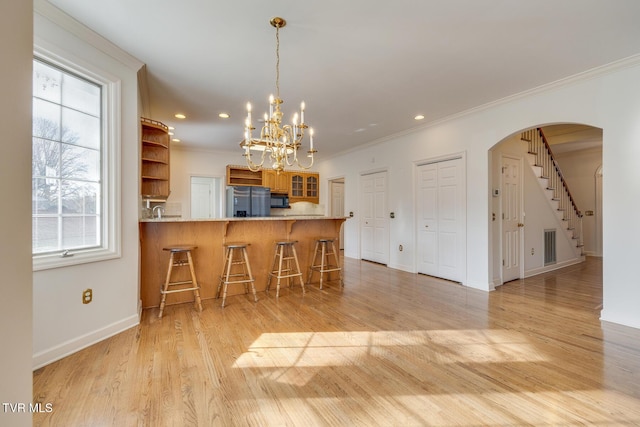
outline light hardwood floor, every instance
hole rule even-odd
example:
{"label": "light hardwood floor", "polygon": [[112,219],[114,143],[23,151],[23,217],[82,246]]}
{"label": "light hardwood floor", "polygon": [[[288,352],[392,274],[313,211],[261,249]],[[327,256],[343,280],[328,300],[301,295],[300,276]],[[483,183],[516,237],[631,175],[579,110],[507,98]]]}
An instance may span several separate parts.
{"label": "light hardwood floor", "polygon": [[205,300],[203,313],[195,312],[191,303],[166,307],[163,319],[157,319],[157,309],[145,310],[141,325],[34,372],[34,402],[52,403],[53,412],[34,415],[34,425],[76,426],[291,425],[382,425],[493,426],[640,425],[640,330],[598,321],[602,300],[601,259],[591,258],[585,263],[524,280],[509,282],[490,294],[426,276],[411,274],[347,258],[345,262],[345,288],[331,282],[320,292],[315,284],[303,298],[299,287],[283,290],[279,299],[261,292],[258,303],[243,295],[229,297],[223,310],[219,300]]}

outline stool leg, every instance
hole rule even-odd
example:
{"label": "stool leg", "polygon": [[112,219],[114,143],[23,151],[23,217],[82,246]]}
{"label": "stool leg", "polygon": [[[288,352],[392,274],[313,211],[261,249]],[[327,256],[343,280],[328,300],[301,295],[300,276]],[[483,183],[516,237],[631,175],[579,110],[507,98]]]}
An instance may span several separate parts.
{"label": "stool leg", "polygon": [[331,242],[336,266],[338,269],[340,284],[342,286],[344,285],[343,278],[342,268],[340,267],[339,260],[335,246],[335,242]]}
{"label": "stool leg", "polygon": [[[220,278],[217,289],[215,298],[218,299],[220,295],[221,288],[224,281],[224,273],[220,274]],[[225,248],[223,267],[222,272],[226,271],[228,254],[230,249],[229,248]]]}
{"label": "stool leg", "polygon": [[315,262],[317,257],[318,249],[319,242],[316,241],[312,260],[309,267],[309,271],[307,280],[307,284],[311,283],[312,276],[313,270],[314,272]]}
{"label": "stool leg", "polygon": [[[242,248],[240,255],[239,253],[240,258],[236,262],[241,264],[242,265],[243,275],[242,277],[244,281],[248,278],[251,279],[250,275],[248,272],[247,268],[248,262],[248,258],[246,255],[246,248]],[[243,282],[244,288],[245,295],[249,293],[248,288],[247,282]]]}
{"label": "stool leg", "polygon": [[229,281],[232,264],[233,258],[233,250],[230,248],[228,252],[227,261],[227,266],[224,283],[223,294],[222,304],[222,308],[224,308],[225,303],[227,295],[228,285],[228,281]]}
{"label": "stool leg", "polygon": [[326,250],[326,242],[322,241],[324,242],[321,242],[321,257],[320,276],[319,289],[323,289],[323,279],[325,263],[325,259],[326,255],[325,256]]}
{"label": "stool leg", "polygon": [[274,256],[270,271],[269,271],[267,283],[266,288],[266,293],[268,293],[270,289],[271,280],[273,275],[274,269],[276,264],[276,260],[278,255],[278,248],[277,246],[274,252]]}
{"label": "stool leg", "polygon": [[294,245],[291,246],[293,254],[293,255],[297,270],[298,276],[302,290],[303,296],[304,296],[306,292],[305,287],[304,281],[303,281],[298,259],[296,250]]}
{"label": "stool leg", "polygon": [[202,311],[201,299],[199,292],[199,286],[197,282],[194,267],[191,251],[187,251],[187,257],[193,286],[194,288],[195,307],[199,309],[197,310]]}
{"label": "stool leg", "polygon": [[174,262],[174,254],[172,251],[170,254],[168,269],[165,282],[162,288],[162,294],[158,318],[162,318],[166,300],[166,292],[168,289],[172,270]]}
{"label": "stool leg", "polygon": [[254,302],[257,302],[258,300],[256,292],[255,285],[249,262],[248,256],[246,248],[243,248],[243,254],[245,262],[247,273],[248,271],[248,276],[251,281],[251,286],[254,298]]}
{"label": "stool leg", "polygon": [[281,276],[283,260],[284,252],[284,247],[280,244],[278,249],[279,255],[279,261],[278,266],[279,264],[278,271],[277,282],[277,286],[276,297],[279,297],[279,293],[281,280]]}

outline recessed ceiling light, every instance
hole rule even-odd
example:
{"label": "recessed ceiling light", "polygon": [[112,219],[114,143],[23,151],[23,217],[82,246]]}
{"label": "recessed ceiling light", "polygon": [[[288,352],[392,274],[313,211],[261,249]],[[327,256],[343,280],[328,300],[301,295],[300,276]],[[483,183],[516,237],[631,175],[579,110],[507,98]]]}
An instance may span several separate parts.
{"label": "recessed ceiling light", "polygon": [[175,113],[175,117],[179,119],[185,119],[186,117],[185,115],[181,113],[177,113],[176,115]]}
{"label": "recessed ceiling light", "polygon": [[171,126],[168,126],[168,129],[171,130],[175,130],[175,127]]}
{"label": "recessed ceiling light", "polygon": [[168,132],[169,135],[172,136],[175,134],[172,132]]}
{"label": "recessed ceiling light", "polygon": [[417,115],[413,118],[416,120],[422,120],[426,117],[425,116],[420,114],[421,115]]}
{"label": "recessed ceiling light", "polygon": [[230,117],[231,116],[227,113],[223,112],[218,115],[221,118],[226,119]]}
{"label": "recessed ceiling light", "polygon": [[181,142],[181,140],[177,138],[175,138],[171,140],[173,141],[171,142]]}

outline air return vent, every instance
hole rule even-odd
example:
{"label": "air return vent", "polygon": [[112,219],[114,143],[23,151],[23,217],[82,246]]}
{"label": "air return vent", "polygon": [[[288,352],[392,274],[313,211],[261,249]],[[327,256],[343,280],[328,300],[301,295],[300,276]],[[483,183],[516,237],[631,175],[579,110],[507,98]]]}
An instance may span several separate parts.
{"label": "air return vent", "polygon": [[556,263],[556,229],[549,229],[544,231],[544,264],[545,266]]}

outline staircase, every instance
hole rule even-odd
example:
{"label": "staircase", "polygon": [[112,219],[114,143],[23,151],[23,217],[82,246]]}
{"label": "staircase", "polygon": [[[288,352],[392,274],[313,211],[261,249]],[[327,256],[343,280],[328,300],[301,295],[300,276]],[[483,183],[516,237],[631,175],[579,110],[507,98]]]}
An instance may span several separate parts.
{"label": "staircase", "polygon": [[576,252],[579,256],[583,256],[582,214],[577,207],[565,180],[541,128],[527,130],[521,134],[521,140],[526,141],[528,145],[529,162],[540,184],[557,210],[559,220],[563,222],[569,237],[575,242]]}

